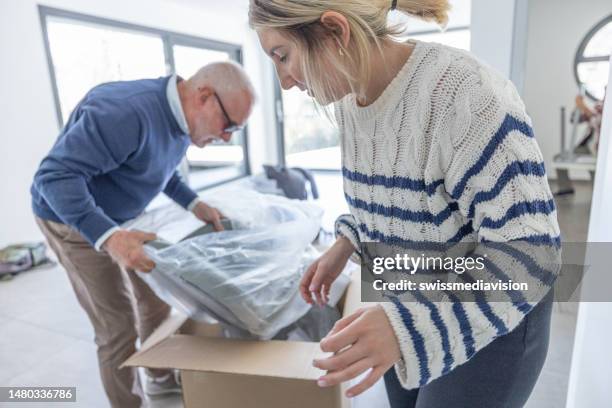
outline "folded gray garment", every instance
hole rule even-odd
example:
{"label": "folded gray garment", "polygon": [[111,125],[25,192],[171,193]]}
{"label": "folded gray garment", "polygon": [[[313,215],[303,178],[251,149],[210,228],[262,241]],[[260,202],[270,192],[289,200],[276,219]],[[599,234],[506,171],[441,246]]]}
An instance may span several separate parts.
{"label": "folded gray garment", "polygon": [[[187,314],[193,319],[199,321],[209,321],[211,317],[225,326],[239,328],[243,326],[239,319],[228,309],[220,303],[206,294],[196,289],[184,284],[180,279],[175,276],[164,273],[158,267],[147,273],[138,273],[141,277],[154,291],[162,300]],[[244,334],[242,330],[238,328],[237,333]]]}

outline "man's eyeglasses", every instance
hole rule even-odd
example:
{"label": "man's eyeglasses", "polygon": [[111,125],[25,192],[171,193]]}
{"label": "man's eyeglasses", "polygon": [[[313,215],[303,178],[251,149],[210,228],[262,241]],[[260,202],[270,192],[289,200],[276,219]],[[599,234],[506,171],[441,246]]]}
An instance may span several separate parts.
{"label": "man's eyeglasses", "polygon": [[245,126],[243,125],[239,125],[231,120],[220,98],[216,92],[214,92],[214,94],[225,117],[227,125],[223,130],[224,133],[232,133],[237,132],[243,130]]}

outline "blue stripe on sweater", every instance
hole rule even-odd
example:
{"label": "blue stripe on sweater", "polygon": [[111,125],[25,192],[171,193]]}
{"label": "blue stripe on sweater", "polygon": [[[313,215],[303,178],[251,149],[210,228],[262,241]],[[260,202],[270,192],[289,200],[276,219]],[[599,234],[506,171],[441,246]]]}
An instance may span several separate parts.
{"label": "blue stripe on sweater", "polygon": [[430,310],[430,317],[441,336],[442,347],[444,352],[443,367],[442,374],[446,374],[451,370],[454,360],[450,348],[448,329],[441,316],[436,305],[425,297],[420,291],[414,291],[413,293],[417,301],[425,305]]}
{"label": "blue stripe on sweater", "polygon": [[488,217],[484,218],[480,227],[492,229],[500,229],[511,220],[526,214],[543,214],[548,215],[555,211],[555,204],[553,199],[546,201],[542,200],[524,201],[516,203],[509,208],[504,216],[498,220],[494,220]]}
{"label": "blue stripe on sweater", "polygon": [[[512,301],[513,306],[515,306],[519,311],[525,315],[527,315],[532,308],[532,306],[528,303],[523,295],[520,291],[508,290],[506,292]],[[489,259],[484,259],[484,263],[488,270],[498,279],[504,281],[510,280],[506,273],[501,270],[494,262]]]}
{"label": "blue stripe on sweater", "polygon": [[341,224],[346,226],[351,232],[354,236],[357,241],[359,241],[359,234],[357,230],[353,224],[346,219],[350,217],[350,215],[344,214],[346,215],[342,215],[336,220],[336,224]]}
{"label": "blue stripe on sweater", "polygon": [[386,206],[382,204],[369,202],[356,198],[352,197],[345,193],[346,200],[352,207],[366,211],[370,213],[392,218],[397,218],[403,221],[409,221],[419,223],[431,223],[437,226],[439,226],[450,217],[453,212],[459,210],[458,204],[455,202],[450,203],[446,208],[437,214],[433,214],[427,211],[414,211],[393,206]]}
{"label": "blue stripe on sweater", "polygon": [[[480,291],[473,291],[476,301],[477,306],[497,331],[497,335],[500,336],[508,333],[508,329],[504,323],[495,313],[492,309],[490,305],[486,300],[484,294]],[[456,276],[458,276],[463,280],[470,283],[475,283],[475,280],[470,276],[466,274],[460,274]]]}
{"label": "blue stripe on sweater", "polygon": [[431,374],[430,373],[428,365],[428,358],[423,337],[415,327],[412,315],[408,309],[394,296],[389,298],[394,304],[411,338],[417,357],[419,364],[419,374],[420,372],[419,386],[425,385],[429,380]]}
{"label": "blue stripe on sweater", "polygon": [[[346,220],[344,219],[338,219],[336,224],[340,224],[346,226],[353,235],[354,239],[355,239],[356,243],[360,243],[360,238],[358,232],[353,225]],[[360,248],[355,248],[355,252],[360,256],[361,256],[361,252]],[[338,230],[337,230],[335,235],[339,235]]]}
{"label": "blue stripe on sweater", "polygon": [[421,179],[412,179],[408,177],[401,177],[397,176],[389,177],[381,175],[369,175],[353,171],[343,167],[342,171],[343,177],[350,181],[368,185],[371,186],[376,185],[388,188],[395,188],[413,191],[424,192],[429,196],[433,195],[436,191],[438,187],[444,183],[443,179],[436,180],[428,183]]}
{"label": "blue stripe on sweater", "polygon": [[497,197],[506,185],[513,179],[519,175],[526,175],[545,176],[545,171],[544,164],[539,162],[531,161],[515,161],[509,165],[501,174],[495,186],[491,190],[484,192],[480,192],[476,194],[470,206],[468,214],[468,218],[474,218],[475,206],[483,202],[489,201]]}
{"label": "blue stripe on sweater", "polygon": [[467,314],[464,309],[462,303],[456,295],[449,291],[445,291],[453,303],[452,308],[462,333],[463,337],[463,342],[467,358],[471,358],[476,352],[474,345],[475,345],[475,341],[472,334],[472,329],[468,319]]}
{"label": "blue stripe on sweater", "polygon": [[448,243],[453,243],[460,242],[465,237],[473,232],[472,224],[471,221],[459,228],[456,234],[445,243],[422,242],[411,240],[407,240],[397,236],[390,235],[386,235],[377,230],[371,230],[363,223],[359,225],[360,230],[370,239],[377,242],[380,242],[391,245],[400,245],[412,249],[424,249],[442,251],[448,250]]}
{"label": "blue stripe on sweater", "polygon": [[[556,236],[552,236],[549,234],[540,234],[538,235],[530,235],[522,238],[518,241],[523,241],[535,245],[540,245],[549,246],[559,249],[561,246],[561,235]],[[490,243],[495,241],[483,239],[480,241],[484,243]]]}
{"label": "blue stripe on sweater", "polygon": [[453,243],[459,242],[464,238],[474,232],[473,227],[471,219],[469,222],[465,224],[459,229],[455,235],[448,240],[448,242]]}
{"label": "blue stripe on sweater", "polygon": [[451,196],[457,201],[462,194],[469,180],[474,176],[482,171],[493,155],[496,149],[512,131],[518,131],[531,138],[533,137],[533,130],[528,124],[508,114],[498,130],[486,146],[477,162],[464,174],[462,178],[453,190]]}
{"label": "blue stripe on sweater", "polygon": [[[523,264],[531,276],[539,280],[548,286],[552,286],[556,278],[556,275],[550,271],[543,268],[532,258],[528,254],[513,247],[512,242],[506,243],[489,242],[486,245],[491,248],[499,250],[516,259],[522,264]],[[521,241],[513,241],[517,243]]]}

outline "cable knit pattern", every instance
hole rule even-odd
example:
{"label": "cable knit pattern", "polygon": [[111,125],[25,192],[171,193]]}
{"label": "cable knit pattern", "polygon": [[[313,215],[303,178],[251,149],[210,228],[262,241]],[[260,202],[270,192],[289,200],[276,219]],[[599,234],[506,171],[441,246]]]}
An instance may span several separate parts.
{"label": "cable knit pattern", "polygon": [[[560,239],[555,206],[546,178],[542,156],[535,139],[524,105],[512,83],[468,53],[438,44],[414,41],[414,49],[410,58],[380,97],[369,106],[359,108],[354,95],[349,95],[334,106],[341,137],[344,190],[351,214],[340,217],[336,224],[336,234],[347,237],[359,253],[359,242],[382,242],[393,244],[412,242],[507,242],[517,240],[558,246]],[[504,302],[431,302],[415,293],[415,302],[401,302],[395,297],[382,305],[392,325],[403,355],[396,368],[401,384],[407,388],[421,387],[466,361],[487,344],[516,327],[535,304],[515,296]],[[538,265],[500,248],[499,253],[490,260],[489,273],[498,277],[513,275],[520,267],[543,289],[550,283],[550,276]]]}

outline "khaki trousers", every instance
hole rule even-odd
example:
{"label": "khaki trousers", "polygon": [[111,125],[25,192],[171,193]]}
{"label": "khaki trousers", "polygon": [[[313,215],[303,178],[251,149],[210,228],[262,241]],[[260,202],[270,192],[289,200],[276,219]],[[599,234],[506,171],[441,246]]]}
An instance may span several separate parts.
{"label": "khaki trousers", "polygon": [[[106,394],[112,407],[123,408],[139,407],[143,405],[143,394],[136,368],[118,368],[136,350],[136,341],[139,337],[142,343],[170,313],[170,307],[156,296],[148,286],[132,271],[122,270],[106,252],[97,252],[75,229],[63,224],[41,219],[37,217],[36,221],[52,249],[65,269],[80,304],[87,314],[94,328],[100,374]],[[168,374],[163,370],[150,370],[149,375],[156,377]]]}

